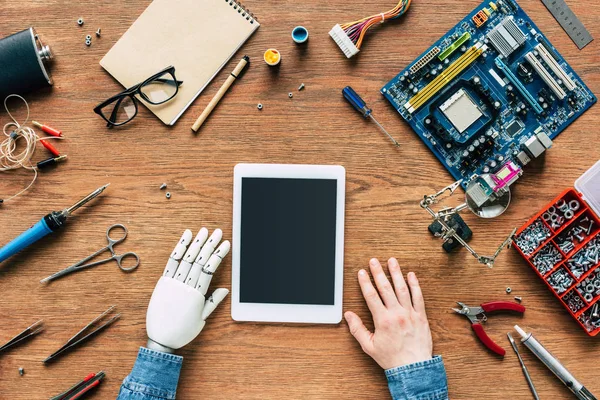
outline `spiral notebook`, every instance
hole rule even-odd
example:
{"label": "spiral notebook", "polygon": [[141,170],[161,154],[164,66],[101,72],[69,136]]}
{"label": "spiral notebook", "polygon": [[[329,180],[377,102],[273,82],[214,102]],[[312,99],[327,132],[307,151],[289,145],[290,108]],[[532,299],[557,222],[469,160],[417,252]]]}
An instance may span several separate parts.
{"label": "spiral notebook", "polygon": [[99,64],[126,88],[137,84],[170,65],[174,65],[176,78],[183,82],[176,97],[165,104],[156,106],[143,102],[164,124],[173,125],[216,75],[260,25],[253,15],[239,2],[231,0],[154,0],[104,57]]}

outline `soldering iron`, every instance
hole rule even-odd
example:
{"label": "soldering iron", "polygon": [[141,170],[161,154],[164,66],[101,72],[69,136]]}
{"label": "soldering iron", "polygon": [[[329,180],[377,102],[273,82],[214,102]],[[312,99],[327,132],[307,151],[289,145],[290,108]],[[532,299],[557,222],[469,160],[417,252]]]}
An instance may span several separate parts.
{"label": "soldering iron", "polygon": [[78,209],[101,194],[109,185],[109,183],[97,189],[76,203],[72,206],[61,211],[53,211],[45,216],[33,226],[6,245],[0,248],[0,263],[33,244],[49,234],[58,230],[65,225],[69,216]]}

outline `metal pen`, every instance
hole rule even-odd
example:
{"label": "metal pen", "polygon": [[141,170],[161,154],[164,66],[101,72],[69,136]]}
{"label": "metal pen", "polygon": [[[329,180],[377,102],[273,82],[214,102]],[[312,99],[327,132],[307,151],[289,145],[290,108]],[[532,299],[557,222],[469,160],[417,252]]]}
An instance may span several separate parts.
{"label": "metal pen", "polygon": [[535,339],[531,333],[528,334],[517,325],[515,325],[515,329],[522,338],[521,342],[564,383],[564,384],[579,400],[597,400],[595,396],[579,382],[574,377],[560,362],[560,361],[551,354],[540,342]]}
{"label": "metal pen", "polygon": [[530,376],[528,370],[523,361],[517,346],[510,332],[506,334],[509,340],[511,345],[515,352],[517,356],[523,372],[530,389],[535,400],[540,400],[536,390],[534,386]]}

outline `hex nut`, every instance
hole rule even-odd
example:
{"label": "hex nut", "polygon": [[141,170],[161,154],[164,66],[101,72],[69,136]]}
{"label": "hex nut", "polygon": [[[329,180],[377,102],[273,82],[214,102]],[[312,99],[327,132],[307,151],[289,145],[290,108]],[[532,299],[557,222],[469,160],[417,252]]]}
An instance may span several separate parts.
{"label": "hex nut", "polygon": [[24,368],[23,367],[19,367],[18,371],[19,371],[20,376],[23,376],[25,371],[24,372]]}
{"label": "hex nut", "polygon": [[169,192],[166,193],[166,198],[169,199],[171,198],[171,193]]}
{"label": "hex nut", "polygon": [[84,23],[83,17],[82,19],[81,17],[77,20],[77,24],[80,26],[82,26]]}
{"label": "hex nut", "polygon": [[85,42],[86,46],[91,46],[91,40],[86,40]]}
{"label": "hex nut", "polygon": [[506,289],[506,293],[509,294],[513,291],[512,290],[511,287],[507,287]]}
{"label": "hex nut", "polygon": [[262,110],[263,109],[263,105],[260,103],[257,104],[257,109],[260,110]]}
{"label": "hex nut", "polygon": [[91,40],[92,38],[92,36],[90,35],[86,35],[86,40]]}
{"label": "hex nut", "polygon": [[288,95],[289,98],[293,98],[293,94],[291,91]]}

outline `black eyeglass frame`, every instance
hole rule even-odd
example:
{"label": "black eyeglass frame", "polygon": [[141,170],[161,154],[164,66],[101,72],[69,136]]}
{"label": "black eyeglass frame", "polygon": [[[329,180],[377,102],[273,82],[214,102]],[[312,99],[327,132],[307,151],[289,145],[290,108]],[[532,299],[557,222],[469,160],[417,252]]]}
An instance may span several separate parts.
{"label": "black eyeglass frame", "polygon": [[[171,100],[176,96],[183,81],[178,81],[175,75],[175,66],[169,66],[140,83],[137,84],[110,98],[99,104],[94,108],[94,112],[102,117],[107,123],[107,127],[121,126],[133,120],[138,112],[138,101],[135,96],[138,95],[147,102],[153,105],[159,105],[167,102]],[[155,102],[150,99],[146,95],[141,89],[146,85],[156,80],[166,73],[169,73],[177,83],[174,94],[168,98],[159,102]],[[127,97],[131,98],[135,108],[135,114],[127,120],[119,123],[111,121],[110,119],[114,119],[121,103]],[[109,120],[102,112],[103,108],[111,104],[111,103],[115,103]]]}

